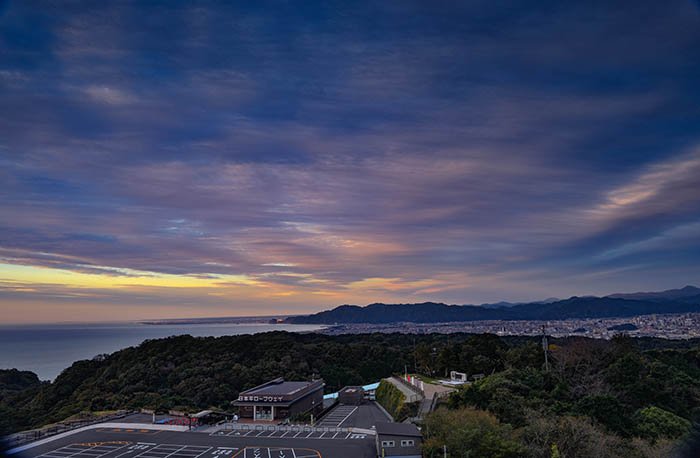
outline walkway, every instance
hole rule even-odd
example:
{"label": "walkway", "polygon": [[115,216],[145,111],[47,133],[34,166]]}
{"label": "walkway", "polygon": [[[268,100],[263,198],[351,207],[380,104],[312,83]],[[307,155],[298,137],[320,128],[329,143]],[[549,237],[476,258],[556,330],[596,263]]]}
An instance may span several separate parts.
{"label": "walkway", "polygon": [[423,396],[409,387],[401,380],[397,377],[391,377],[386,379],[385,379],[397,388],[403,393],[406,398],[406,402],[415,402],[423,400]]}
{"label": "walkway", "polygon": [[447,393],[453,392],[455,388],[424,382],[423,386],[425,395],[425,397],[420,406],[419,413],[420,418],[431,412],[435,406],[436,398],[449,395]]}

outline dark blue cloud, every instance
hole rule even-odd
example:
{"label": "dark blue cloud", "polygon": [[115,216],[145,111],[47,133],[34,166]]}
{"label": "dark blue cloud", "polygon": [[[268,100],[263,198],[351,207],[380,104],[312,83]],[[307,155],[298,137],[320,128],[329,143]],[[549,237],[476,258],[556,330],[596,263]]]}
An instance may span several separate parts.
{"label": "dark blue cloud", "polygon": [[[645,287],[655,279],[665,288],[696,281],[698,245],[691,235],[700,218],[700,13],[697,2],[628,2],[311,2],[7,2],[0,11],[0,208],[3,215],[0,249],[13,250],[12,262],[63,267],[132,269],[181,274],[246,274],[284,285],[306,285],[310,277],[337,291],[368,278],[439,279],[440,286],[427,293],[408,288],[404,294],[439,300],[480,302]],[[290,264],[281,274],[270,266]]]}

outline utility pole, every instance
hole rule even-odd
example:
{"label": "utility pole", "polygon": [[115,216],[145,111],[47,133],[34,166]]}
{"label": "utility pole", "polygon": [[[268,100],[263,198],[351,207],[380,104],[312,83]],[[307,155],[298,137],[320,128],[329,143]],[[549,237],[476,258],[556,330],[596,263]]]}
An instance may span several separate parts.
{"label": "utility pole", "polygon": [[549,373],[548,354],[548,341],[545,328],[545,325],[542,325],[542,345],[544,354],[545,362],[545,371]]}
{"label": "utility pole", "polygon": [[313,428],[314,424],[314,420],[315,404],[315,400],[312,399],[312,403],[311,418],[311,425]]}
{"label": "utility pole", "polygon": [[446,445],[443,445],[443,458],[447,458],[447,450]]}

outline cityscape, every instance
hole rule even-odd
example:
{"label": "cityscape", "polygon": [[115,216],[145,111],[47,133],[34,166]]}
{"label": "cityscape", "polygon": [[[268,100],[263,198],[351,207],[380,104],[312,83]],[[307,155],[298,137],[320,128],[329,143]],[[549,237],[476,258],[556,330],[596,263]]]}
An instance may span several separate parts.
{"label": "cityscape", "polygon": [[480,321],[437,323],[422,323],[398,322],[387,324],[342,324],[329,326],[318,332],[331,335],[381,332],[386,333],[429,334],[434,333],[446,334],[455,333],[490,333],[502,336],[516,336],[520,335],[531,336],[542,335],[543,331],[550,336],[557,337],[580,336],[598,339],[610,339],[615,336],[621,334],[637,337],[651,337],[669,339],[687,339],[700,338],[700,313],[643,315],[633,317],[619,318],[574,319],[543,321],[529,321],[525,320],[511,321]]}

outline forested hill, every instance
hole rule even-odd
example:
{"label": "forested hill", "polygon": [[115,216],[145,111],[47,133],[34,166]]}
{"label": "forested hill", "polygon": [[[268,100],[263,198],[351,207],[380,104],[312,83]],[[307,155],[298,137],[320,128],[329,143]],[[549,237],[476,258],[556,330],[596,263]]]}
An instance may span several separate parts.
{"label": "forested hill", "polygon": [[412,361],[413,337],[379,335],[336,337],[313,334],[272,332],[264,334],[199,338],[182,336],[146,341],[139,346],[75,363],[60,374],[53,383],[39,382],[34,373],[0,369],[0,435],[11,431],[22,430],[61,420],[83,411],[100,411],[130,408],[176,409],[191,410],[213,407],[228,411],[240,391],[280,376],[290,379],[307,380],[315,376],[324,378],[328,391],[335,391],[346,385],[360,385],[373,382],[400,371]]}
{"label": "forested hill", "polygon": [[[535,444],[532,438],[553,436],[560,446],[593,447],[591,454],[561,456],[630,457],[662,456],[654,445],[677,440],[688,432],[691,422],[700,418],[700,342],[620,337],[608,341],[579,338],[551,339],[549,368],[545,367],[539,338],[459,334],[444,335],[370,334],[335,336],[273,332],[264,334],[206,338],[184,336],[146,341],[141,345],[73,364],[51,383],[41,382],[31,373],[12,370],[0,371],[0,434],[31,428],[57,421],[82,412],[145,408],[196,411],[207,407],[229,411],[239,392],[272,378],[303,379],[321,376],[329,393],[343,386],[366,384],[411,368],[424,375],[443,376],[452,370],[488,374],[482,381],[455,394],[448,403],[453,410],[444,421],[437,416],[430,431],[436,435],[441,424],[450,431],[461,431],[452,424],[479,420],[479,428],[489,426],[499,438],[483,435],[517,451],[510,454],[479,454],[486,457],[548,457],[551,443]],[[625,453],[613,454],[601,451],[614,446]],[[441,445],[455,439],[451,437],[433,438]],[[544,446],[545,455],[533,452]],[[646,455],[632,451],[654,450]]]}
{"label": "forested hill", "polygon": [[7,370],[0,370],[0,401],[4,398],[8,397],[27,390],[31,388],[35,388],[40,386],[41,382],[35,373],[28,371],[22,371],[15,369],[11,369]]}
{"label": "forested hill", "polygon": [[639,315],[700,312],[700,296],[690,296],[671,300],[667,299],[642,300],[611,297],[576,297],[547,303],[537,302],[515,305],[511,307],[493,308],[470,305],[452,305],[430,302],[414,304],[391,304],[375,303],[363,307],[354,305],[343,305],[333,309],[310,315],[289,317],[286,322],[297,324],[371,323],[413,322],[424,323],[495,320],[550,320],[576,318],[629,317]]}

